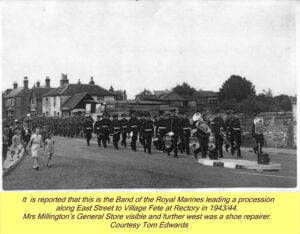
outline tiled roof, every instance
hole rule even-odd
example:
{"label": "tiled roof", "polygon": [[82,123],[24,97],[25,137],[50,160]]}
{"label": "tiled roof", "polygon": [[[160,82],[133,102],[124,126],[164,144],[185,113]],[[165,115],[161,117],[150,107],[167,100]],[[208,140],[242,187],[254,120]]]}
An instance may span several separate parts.
{"label": "tiled roof", "polygon": [[85,84],[66,84],[64,85],[54,89],[43,95],[43,97],[50,96],[61,96],[65,95],[68,96],[76,94],[85,92],[93,96],[114,96],[114,94],[113,94],[107,90],[97,85]]}
{"label": "tiled roof", "polygon": [[24,89],[23,87],[19,87],[19,88],[14,89],[10,92],[9,93],[6,97],[6,98],[10,98],[22,96],[28,96],[29,98],[30,92],[32,90],[28,89]]}
{"label": "tiled roof", "polygon": [[73,109],[84,99],[94,100],[93,99],[87,92],[83,92],[85,93],[81,93],[75,94],[62,104],[62,105],[61,109],[64,110],[62,109],[68,110]]}
{"label": "tiled roof", "polygon": [[165,93],[159,96],[159,98],[164,99],[162,100],[177,101],[187,101],[188,99],[183,98],[183,97],[175,92],[171,92],[169,93]]}
{"label": "tiled roof", "polygon": [[40,88],[34,87],[36,88],[32,88],[30,96],[31,95],[34,93],[36,98],[39,99],[41,99],[43,95],[47,93],[53,89],[55,88]]}

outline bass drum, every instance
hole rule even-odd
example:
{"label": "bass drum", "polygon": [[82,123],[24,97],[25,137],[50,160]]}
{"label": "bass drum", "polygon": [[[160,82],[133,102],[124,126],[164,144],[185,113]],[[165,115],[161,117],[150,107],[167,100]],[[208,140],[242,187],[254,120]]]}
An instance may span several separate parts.
{"label": "bass drum", "polygon": [[198,138],[196,137],[191,137],[190,140],[189,146],[192,151],[195,151],[199,149],[200,148],[200,144]]}
{"label": "bass drum", "polygon": [[172,136],[166,135],[165,140],[165,147],[166,149],[170,149],[172,146]]}

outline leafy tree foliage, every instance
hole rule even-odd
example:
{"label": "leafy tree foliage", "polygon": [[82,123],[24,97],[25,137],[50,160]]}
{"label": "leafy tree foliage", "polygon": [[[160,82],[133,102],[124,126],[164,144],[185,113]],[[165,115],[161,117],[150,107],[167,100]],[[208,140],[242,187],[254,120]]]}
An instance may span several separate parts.
{"label": "leafy tree foliage", "polygon": [[185,98],[191,98],[194,94],[196,91],[196,89],[192,87],[188,84],[184,82],[180,85],[178,85],[172,89],[175,92]]}
{"label": "leafy tree foliage", "polygon": [[251,96],[255,96],[255,88],[251,81],[247,80],[247,79],[237,75],[233,75],[228,79],[226,80],[222,86],[219,91],[218,97],[220,102],[221,102],[225,100],[230,100],[234,99],[238,102],[242,100],[246,99]]}

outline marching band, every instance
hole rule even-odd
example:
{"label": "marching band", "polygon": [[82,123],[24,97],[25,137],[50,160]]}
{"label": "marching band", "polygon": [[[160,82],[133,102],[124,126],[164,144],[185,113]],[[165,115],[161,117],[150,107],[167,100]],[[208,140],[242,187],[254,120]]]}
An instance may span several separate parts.
{"label": "marching band", "polygon": [[[240,148],[241,144],[242,130],[241,121],[237,112],[228,112],[225,118],[216,110],[210,121],[207,114],[198,112],[193,115],[192,118],[188,118],[187,113],[183,112],[176,113],[176,108],[168,112],[160,111],[158,116],[152,118],[149,112],[143,113],[138,116],[133,110],[128,118],[124,112],[119,120],[119,114],[114,114],[111,119],[107,112],[97,116],[96,122],[88,115],[81,117],[58,118],[48,119],[44,117],[35,117],[31,118],[31,123],[24,120],[24,129],[21,124],[16,122],[13,128],[19,130],[22,134],[22,139],[26,139],[27,143],[29,138],[25,135],[30,133],[29,124],[32,130],[40,126],[42,136],[50,132],[54,135],[68,137],[83,136],[86,138],[87,146],[89,146],[93,133],[96,134],[98,146],[106,148],[111,136],[114,149],[119,150],[119,142],[121,139],[121,146],[127,148],[127,140],[131,139],[130,146],[131,150],[135,152],[137,149],[137,140],[139,139],[145,153],[151,154],[153,145],[158,150],[167,153],[170,157],[171,153],[176,159],[178,156],[178,151],[188,155],[192,154],[196,159],[201,152],[201,157],[215,159],[223,157],[223,142],[226,149],[230,147],[230,152],[238,157],[242,157]],[[256,122],[262,123],[255,119],[253,130],[253,136],[256,140],[257,144],[260,143],[260,148],[255,148],[255,151],[259,150],[262,151],[263,141],[263,136],[262,129],[258,130]]]}

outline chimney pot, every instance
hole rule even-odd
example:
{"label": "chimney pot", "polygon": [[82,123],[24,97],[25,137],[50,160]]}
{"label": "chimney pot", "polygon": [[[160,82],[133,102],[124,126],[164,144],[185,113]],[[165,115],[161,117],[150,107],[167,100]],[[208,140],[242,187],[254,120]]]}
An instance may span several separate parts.
{"label": "chimney pot", "polygon": [[90,81],[89,84],[94,85],[95,83],[93,79],[93,76],[92,76]]}
{"label": "chimney pot", "polygon": [[24,77],[24,82],[23,80],[24,86],[25,87],[23,88],[28,89],[28,77]]}
{"label": "chimney pot", "polygon": [[47,77],[46,76],[45,83],[46,88],[50,88],[50,79],[51,78]]}

